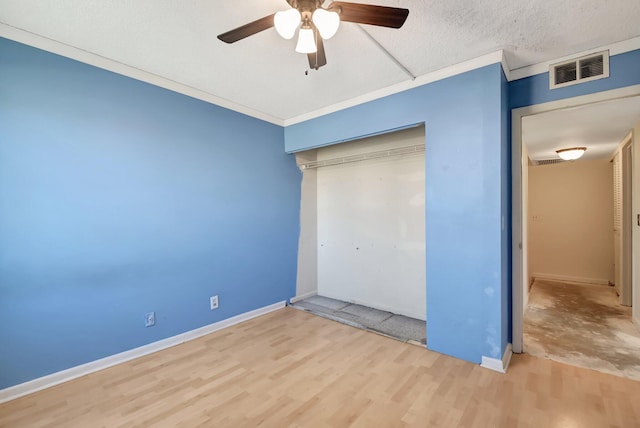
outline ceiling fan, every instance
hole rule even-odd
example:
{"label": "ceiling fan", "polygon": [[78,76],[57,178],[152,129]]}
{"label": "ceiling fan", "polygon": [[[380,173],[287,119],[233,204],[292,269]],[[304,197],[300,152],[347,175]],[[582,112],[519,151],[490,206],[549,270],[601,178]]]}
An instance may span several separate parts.
{"label": "ceiling fan", "polygon": [[310,67],[316,69],[327,64],[323,41],[332,37],[337,31],[341,21],[387,27],[396,29],[402,27],[409,13],[409,9],[336,1],[332,2],[326,9],[321,7],[324,0],[286,0],[292,8],[288,10],[275,13],[244,25],[219,35],[218,39],[227,43],[233,43],[274,26],[279,34],[286,39],[292,39],[299,28],[296,52],[307,54]]}

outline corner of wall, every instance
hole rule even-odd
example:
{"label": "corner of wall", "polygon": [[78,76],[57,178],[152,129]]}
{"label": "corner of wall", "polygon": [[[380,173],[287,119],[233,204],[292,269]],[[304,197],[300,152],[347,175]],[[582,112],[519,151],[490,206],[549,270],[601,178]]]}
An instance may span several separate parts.
{"label": "corner of wall", "polygon": [[511,343],[508,343],[501,359],[494,358],[482,356],[482,360],[481,367],[489,369],[503,374],[507,372],[512,356],[513,352]]}

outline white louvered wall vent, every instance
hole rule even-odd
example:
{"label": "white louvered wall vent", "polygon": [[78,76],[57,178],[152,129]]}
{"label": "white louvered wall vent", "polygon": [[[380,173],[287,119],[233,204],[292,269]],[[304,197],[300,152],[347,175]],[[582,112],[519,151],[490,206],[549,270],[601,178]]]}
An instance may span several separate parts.
{"label": "white louvered wall vent", "polygon": [[550,89],[554,89],[595,80],[609,77],[609,51],[603,51],[560,63],[552,64],[549,71]]}
{"label": "white louvered wall vent", "polygon": [[543,159],[541,160],[535,160],[533,161],[533,165],[537,166],[542,165],[546,165],[555,164],[564,163],[565,161],[561,159]]}

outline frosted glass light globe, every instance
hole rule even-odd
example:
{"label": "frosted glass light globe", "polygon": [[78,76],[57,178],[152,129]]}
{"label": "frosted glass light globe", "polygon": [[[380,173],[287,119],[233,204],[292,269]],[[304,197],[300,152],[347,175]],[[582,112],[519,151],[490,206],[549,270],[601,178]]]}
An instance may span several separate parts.
{"label": "frosted glass light globe", "polygon": [[314,12],[312,16],[312,20],[319,32],[322,38],[326,40],[329,39],[335,35],[339,27],[340,21],[339,14],[333,11],[329,11],[321,8],[317,8]]}
{"label": "frosted glass light globe", "polygon": [[276,13],[274,17],[274,25],[279,35],[287,40],[293,38],[296,30],[300,24],[301,20],[301,15],[299,11],[293,8],[286,11],[281,11]]}
{"label": "frosted glass light globe", "polygon": [[300,28],[299,35],[297,45],[295,50],[297,52],[306,54],[311,53],[315,53],[317,50],[313,30],[309,28]]}

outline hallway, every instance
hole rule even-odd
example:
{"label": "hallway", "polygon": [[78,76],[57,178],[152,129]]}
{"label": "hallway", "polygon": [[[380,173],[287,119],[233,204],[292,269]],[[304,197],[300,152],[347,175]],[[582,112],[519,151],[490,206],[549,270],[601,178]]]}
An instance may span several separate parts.
{"label": "hallway", "polygon": [[534,356],[551,359],[560,362],[638,380],[640,380],[640,330],[631,322],[631,307],[620,306],[613,287],[558,282],[545,280],[535,280],[531,290],[529,301],[524,317],[524,352]]}

